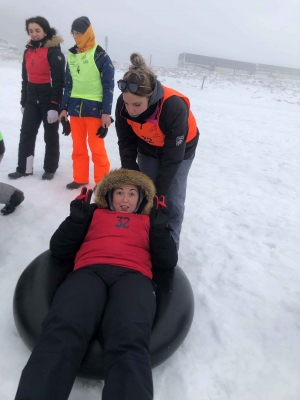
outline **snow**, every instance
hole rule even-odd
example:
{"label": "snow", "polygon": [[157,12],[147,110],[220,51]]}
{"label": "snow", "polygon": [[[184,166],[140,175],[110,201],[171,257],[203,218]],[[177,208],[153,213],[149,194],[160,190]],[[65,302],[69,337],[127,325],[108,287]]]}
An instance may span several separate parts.
{"label": "snow", "polygon": [[[174,88],[189,97],[201,134],[196,156],[189,177],[185,216],[181,238],[180,263],[192,285],[195,298],[195,316],[190,332],[179,350],[168,360],[153,370],[155,400],[192,400],[299,400],[300,396],[300,228],[300,120],[299,116],[300,82],[244,76],[229,76],[213,73],[156,68],[157,73],[163,84]],[[16,331],[12,313],[12,302],[15,285],[22,271],[35,257],[48,248],[50,237],[69,211],[69,203],[79,191],[68,191],[64,186],[72,181],[71,138],[61,135],[61,153],[60,166],[53,181],[42,181],[44,148],[42,128],[37,138],[34,176],[12,181],[6,175],[16,169],[21,114],[19,105],[21,65],[17,59],[0,59],[0,126],[7,150],[0,166],[0,181],[14,185],[25,192],[25,200],[12,215],[0,217],[0,304],[2,312],[0,335],[2,353],[0,359],[0,392],[2,400],[9,400],[14,397],[21,372],[30,354]],[[99,400],[103,382],[77,378],[69,400]],[[120,166],[115,127],[111,126],[106,142],[112,169]],[[116,80],[121,78],[127,63],[116,63]],[[115,101],[120,93],[116,87]],[[205,75],[206,79],[202,91],[201,86]],[[88,187],[93,188],[92,180]]]}

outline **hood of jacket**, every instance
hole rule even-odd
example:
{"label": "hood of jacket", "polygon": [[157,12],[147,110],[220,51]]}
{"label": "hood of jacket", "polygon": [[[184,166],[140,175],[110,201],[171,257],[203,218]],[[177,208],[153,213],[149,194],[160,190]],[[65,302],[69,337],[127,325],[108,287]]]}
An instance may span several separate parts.
{"label": "hood of jacket", "polygon": [[140,171],[124,169],[121,168],[113,170],[104,176],[102,180],[96,187],[94,195],[94,201],[98,208],[109,208],[108,195],[112,190],[121,185],[127,185],[129,184],[137,186],[143,191],[145,200],[142,210],[138,213],[150,215],[149,214],[153,205],[153,197],[155,196],[156,190],[155,186],[152,180],[146,175],[140,172]]}
{"label": "hood of jacket", "polygon": [[44,46],[44,47],[48,48],[55,47],[59,47],[60,45],[63,41],[62,37],[58,35],[57,36],[53,36],[51,40],[47,40]]}
{"label": "hood of jacket", "polygon": [[148,108],[149,107],[156,103],[161,99],[162,99],[164,95],[164,91],[162,86],[160,82],[160,81],[157,80],[155,86],[153,90],[153,92],[149,100]]}

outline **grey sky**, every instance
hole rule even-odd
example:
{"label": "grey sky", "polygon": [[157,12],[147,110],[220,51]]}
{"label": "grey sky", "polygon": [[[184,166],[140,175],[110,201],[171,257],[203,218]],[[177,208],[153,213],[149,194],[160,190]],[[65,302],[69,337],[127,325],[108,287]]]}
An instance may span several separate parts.
{"label": "grey sky", "polygon": [[26,18],[38,15],[44,16],[59,32],[64,39],[63,49],[67,50],[74,43],[70,33],[71,22],[78,17],[84,15],[90,17],[96,36],[97,42],[104,47],[104,36],[109,36],[108,53],[113,60],[128,61],[131,53],[135,51],[141,52],[148,62],[151,55],[153,65],[176,67],[179,53],[185,52],[252,62],[256,62],[300,68],[300,0],[151,0],[147,2],[139,0],[112,0],[104,2],[100,0],[61,0],[44,0],[34,1],[9,0],[4,4],[4,0],[0,0],[0,35],[20,48],[24,48],[27,38],[24,28]]}

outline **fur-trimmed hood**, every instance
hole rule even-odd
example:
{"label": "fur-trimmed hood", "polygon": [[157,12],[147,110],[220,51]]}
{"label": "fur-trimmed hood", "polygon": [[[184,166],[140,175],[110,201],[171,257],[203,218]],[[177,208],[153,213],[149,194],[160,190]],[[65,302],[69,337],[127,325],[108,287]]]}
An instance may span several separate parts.
{"label": "fur-trimmed hood", "polygon": [[153,204],[153,198],[156,192],[155,186],[152,180],[146,175],[138,171],[125,169],[115,169],[108,173],[96,187],[94,197],[94,201],[98,208],[109,208],[108,199],[108,193],[120,185],[127,185],[129,184],[137,186],[143,190],[145,198],[147,201],[140,214],[149,214]]}
{"label": "fur-trimmed hood", "polygon": [[[38,47],[51,48],[57,47],[60,48],[60,44],[64,42],[63,38],[59,35],[55,36],[53,36],[50,40],[46,38],[38,42],[40,43]],[[34,47],[31,40],[29,40],[26,47],[28,48],[32,48]]]}
{"label": "fur-trimmed hood", "polygon": [[55,36],[53,36],[51,40],[47,40],[44,46],[45,48],[58,47],[59,47],[62,42],[63,42],[63,38],[59,35]]}

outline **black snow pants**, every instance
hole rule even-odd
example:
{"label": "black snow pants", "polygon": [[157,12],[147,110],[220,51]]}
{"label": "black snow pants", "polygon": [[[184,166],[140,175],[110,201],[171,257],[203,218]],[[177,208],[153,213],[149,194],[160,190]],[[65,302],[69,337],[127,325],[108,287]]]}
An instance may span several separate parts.
{"label": "black snow pants", "polygon": [[47,103],[35,103],[28,100],[25,105],[21,129],[18,156],[18,162],[17,171],[23,173],[32,173],[36,139],[41,122],[43,122],[44,128],[45,153],[43,169],[47,172],[53,173],[58,169],[59,155],[59,135],[58,133],[59,123],[57,122],[49,124],[47,120],[47,113],[49,108]]}
{"label": "black snow pants", "polygon": [[66,400],[69,396],[78,370],[92,338],[96,335],[103,348],[103,356],[105,368],[105,383],[101,400],[153,400],[153,388],[149,349],[151,330],[156,310],[155,284],[148,278],[138,272],[125,268],[107,265],[95,265],[82,268],[71,273],[57,291],[49,312],[43,323],[43,329],[42,334],[30,357],[28,362],[23,370],[15,400]]}

